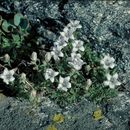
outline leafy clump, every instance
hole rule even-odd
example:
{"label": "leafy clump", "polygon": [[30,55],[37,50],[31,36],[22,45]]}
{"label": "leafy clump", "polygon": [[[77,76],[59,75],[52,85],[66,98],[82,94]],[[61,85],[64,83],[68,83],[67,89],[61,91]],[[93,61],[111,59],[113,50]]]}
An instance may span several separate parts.
{"label": "leafy clump", "polygon": [[[115,64],[115,59],[108,54],[106,55],[102,55],[95,52],[91,49],[91,43],[86,40],[79,39],[78,33],[82,27],[79,21],[75,20],[70,22],[63,30],[57,40],[50,46],[45,45],[45,43],[37,44],[37,41],[34,39],[26,44],[26,38],[28,33],[29,23],[27,19],[22,14],[18,13],[14,17],[13,23],[2,20],[1,26],[2,38],[1,47],[4,51],[0,52],[0,56],[5,52],[7,52],[1,58],[1,76],[0,74],[1,81],[3,80],[2,84],[5,84],[18,94],[19,96],[23,96],[32,100],[41,96],[45,96],[49,98],[62,107],[78,102],[85,97],[100,103],[108,100],[116,95],[117,91],[116,86],[119,86],[121,84],[118,80],[118,75],[116,71]],[[13,51],[10,49],[13,48]]]}
{"label": "leafy clump", "polygon": [[30,25],[29,26],[29,22],[26,17],[25,17],[20,13],[18,13],[14,15],[14,19],[12,19],[14,20],[10,19],[8,21],[4,19],[3,20],[1,15],[0,29],[1,27],[1,39],[2,45],[1,43],[1,48],[10,48],[10,49],[14,47],[20,48],[19,47],[21,46],[24,39],[28,34],[28,30]]}

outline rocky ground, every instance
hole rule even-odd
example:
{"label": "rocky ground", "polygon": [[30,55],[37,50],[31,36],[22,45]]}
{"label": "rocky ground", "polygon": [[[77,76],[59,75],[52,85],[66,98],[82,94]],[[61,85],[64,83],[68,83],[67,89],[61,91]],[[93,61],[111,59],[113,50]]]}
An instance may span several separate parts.
{"label": "rocky ground", "polygon": [[[94,50],[103,53],[110,53],[116,59],[117,65],[119,71],[120,79],[123,84],[118,96],[109,103],[99,106],[85,99],[78,104],[70,106],[65,109],[60,108],[47,99],[43,98],[43,102],[39,107],[35,108],[29,102],[5,96],[2,93],[0,96],[0,130],[46,130],[47,126],[51,123],[51,120],[54,114],[58,112],[63,113],[65,117],[65,121],[57,126],[58,130],[119,130],[130,130],[130,93],[129,95],[130,87],[130,80],[129,82],[130,74],[130,36],[130,1],[116,0],[111,1],[107,0],[56,0],[23,0],[19,1],[11,0],[0,0],[0,15],[2,14],[11,15],[14,11],[19,11],[27,15],[30,21],[35,25],[37,33],[42,39],[48,43],[54,41],[58,36],[60,31],[68,22],[68,20],[73,19],[79,20],[83,26],[80,36],[84,39],[88,38],[91,42]],[[93,117],[93,112],[97,110],[98,106],[103,112],[104,116],[102,120],[95,121]]]}

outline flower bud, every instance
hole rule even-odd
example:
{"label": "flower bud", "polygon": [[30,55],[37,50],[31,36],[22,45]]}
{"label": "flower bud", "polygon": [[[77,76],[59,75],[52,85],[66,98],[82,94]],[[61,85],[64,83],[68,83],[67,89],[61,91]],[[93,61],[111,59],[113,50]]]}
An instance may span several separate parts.
{"label": "flower bud", "polygon": [[50,52],[47,52],[45,56],[45,61],[48,62],[50,61],[52,56]]}
{"label": "flower bud", "polygon": [[30,100],[32,100],[33,101],[36,97],[37,93],[35,89],[33,89],[30,94]]}
{"label": "flower bud", "polygon": [[41,45],[41,49],[45,49],[45,45]]}
{"label": "flower bud", "polygon": [[34,62],[38,61],[37,60],[37,53],[35,52],[33,52],[31,56],[31,60]]}
{"label": "flower bud", "polygon": [[86,67],[85,67],[88,73],[91,69],[90,65],[86,65]]}
{"label": "flower bud", "polygon": [[7,54],[5,54],[4,57],[4,62],[6,62],[6,63],[10,61],[10,56]]}
{"label": "flower bud", "polygon": [[92,84],[92,83],[91,79],[87,79],[87,81],[86,90],[90,89],[89,88]]}
{"label": "flower bud", "polygon": [[24,73],[23,72],[20,76],[20,81],[23,83],[27,82],[26,81],[26,74]]}
{"label": "flower bud", "polygon": [[33,89],[31,92],[31,96],[36,97],[37,92],[36,94],[36,90]]}

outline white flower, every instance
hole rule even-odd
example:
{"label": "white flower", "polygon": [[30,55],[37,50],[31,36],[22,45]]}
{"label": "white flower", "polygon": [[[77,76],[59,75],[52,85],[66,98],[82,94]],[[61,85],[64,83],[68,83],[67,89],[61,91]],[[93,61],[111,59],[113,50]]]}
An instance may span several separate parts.
{"label": "white flower", "polygon": [[102,64],[105,69],[112,68],[116,67],[115,66],[115,62],[114,64],[115,60],[112,56],[111,58],[109,54],[107,55],[105,55],[103,59],[102,59],[100,63]]}
{"label": "white flower", "polygon": [[51,69],[47,69],[45,73],[45,78],[47,81],[49,78],[52,83],[54,82],[55,75],[56,76],[60,73],[58,72],[57,72]]}
{"label": "white flower", "polygon": [[45,61],[48,62],[51,60],[51,56],[52,58],[51,52],[47,52],[45,55]]}
{"label": "white flower", "polygon": [[14,69],[10,70],[9,71],[6,67],[1,75],[0,73],[0,78],[4,80],[3,81],[7,84],[9,84],[9,82],[13,82],[15,79],[13,76],[15,72],[15,70]]}
{"label": "white flower", "polygon": [[56,62],[58,59],[59,61],[59,57],[63,57],[64,55],[61,50],[61,49],[56,46],[54,46],[51,52],[51,54]]}
{"label": "white flower", "polygon": [[71,88],[71,83],[68,81],[70,81],[70,77],[69,76],[64,78],[60,76],[59,81],[58,89],[61,90],[65,91],[66,93],[68,90],[68,88]]}
{"label": "white flower", "polygon": [[76,58],[79,59],[81,58],[81,54],[73,52],[71,54],[71,58],[74,59]]}
{"label": "white flower", "polygon": [[76,20],[71,20],[69,24],[67,26],[71,28],[75,31],[77,30],[75,29],[79,29],[83,27],[80,25],[80,21]]}
{"label": "white flower", "polygon": [[107,81],[104,81],[104,85],[107,86],[108,86],[113,89],[116,87],[114,86],[118,86],[122,84],[118,81],[118,74],[116,72],[113,76],[109,74],[106,75],[107,79]]}
{"label": "white flower", "polygon": [[70,62],[67,62],[77,70],[80,70],[82,67],[82,65],[87,64],[81,59],[81,55],[80,54],[72,53],[71,52],[71,57],[68,58],[68,61]]}
{"label": "white flower", "polygon": [[32,62],[36,62],[37,60],[37,54],[38,53],[34,52],[31,54],[31,58]]}
{"label": "white flower", "polygon": [[57,48],[61,49],[65,47],[66,45],[67,47],[67,44],[66,39],[62,36],[61,35],[55,43],[54,41],[54,46],[57,46]]}
{"label": "white flower", "polygon": [[71,29],[67,27],[65,27],[63,31],[64,32],[60,32],[61,36],[63,37],[66,42],[68,42],[69,39],[74,39],[74,34],[73,36],[74,31]]}
{"label": "white flower", "polygon": [[75,52],[79,50],[82,51],[86,50],[85,49],[83,45],[84,44],[83,41],[79,40],[75,40],[72,45],[73,45],[73,50],[71,51]]}

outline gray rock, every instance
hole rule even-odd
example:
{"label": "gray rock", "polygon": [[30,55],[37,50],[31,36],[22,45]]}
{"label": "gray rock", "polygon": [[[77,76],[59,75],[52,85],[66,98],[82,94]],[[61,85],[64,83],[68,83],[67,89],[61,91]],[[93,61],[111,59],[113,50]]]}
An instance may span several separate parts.
{"label": "gray rock", "polygon": [[39,0],[35,1],[29,0],[25,0],[17,2],[13,0],[9,0],[7,1],[1,1],[0,6],[0,13],[11,14],[17,11],[20,11],[26,15],[36,28],[36,32],[43,38],[45,42],[51,42],[55,41],[63,27],[68,23],[70,19],[75,19],[81,21],[83,28],[80,33],[82,39],[86,40],[87,38],[92,44],[93,50],[102,53],[110,53],[116,60],[119,73],[120,79],[123,83],[122,88],[119,88],[125,92],[118,95],[119,96],[111,101],[111,103],[101,106],[104,112],[104,118],[100,121],[94,121],[92,114],[97,109],[97,105],[93,103],[86,100],[81,101],[79,104],[63,109],[59,108],[59,107],[48,100],[47,101],[43,100],[41,106],[36,109],[33,108],[31,104],[26,101],[20,101],[16,99],[12,98],[8,98],[2,102],[0,102],[0,130],[45,130],[50,123],[53,116],[56,112],[59,112],[65,114],[65,122],[56,126],[61,130],[100,130],[129,130],[130,114],[130,98],[129,94],[130,88],[130,84],[129,80],[130,76],[130,52],[129,54],[130,46],[130,20],[130,1],[113,1],[83,0],[62,0],[61,2],[58,0]]}

